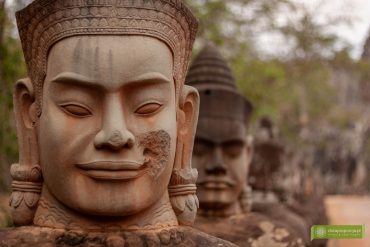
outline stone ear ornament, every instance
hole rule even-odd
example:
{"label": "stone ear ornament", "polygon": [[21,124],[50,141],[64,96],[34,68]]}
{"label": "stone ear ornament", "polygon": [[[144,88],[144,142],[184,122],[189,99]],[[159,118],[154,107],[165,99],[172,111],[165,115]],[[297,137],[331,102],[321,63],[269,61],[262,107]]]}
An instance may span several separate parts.
{"label": "stone ear ornament", "polygon": [[198,175],[197,169],[192,168],[188,168],[186,169],[175,169],[172,174],[169,187],[168,187],[170,199],[172,206],[177,217],[180,225],[185,225],[190,226],[194,223],[198,207],[199,209],[199,203],[198,199],[196,195],[196,182]]}
{"label": "stone ear ornament", "polygon": [[251,212],[252,206],[252,190],[251,186],[247,185],[243,188],[243,189],[239,197],[239,200],[241,208],[243,213],[247,213]]}
{"label": "stone ear ornament", "polygon": [[38,166],[28,167],[27,165],[13,164],[11,167],[11,175],[13,180],[12,185],[12,193],[10,199],[9,204],[11,208],[13,221],[16,226],[31,225],[33,222],[34,216],[40,196],[42,189],[42,177],[41,168]]}
{"label": "stone ear ornament", "polygon": [[195,88],[188,86],[184,86],[179,103],[180,106],[177,113],[178,129],[177,147],[174,168],[168,189],[172,206],[178,219],[180,225],[191,225],[194,223],[199,203],[196,193],[196,181],[198,177],[198,171],[191,167],[191,158],[199,111],[199,95]]}
{"label": "stone ear ornament", "polygon": [[35,101],[35,97],[33,85],[30,79],[26,78],[18,81],[15,86],[13,97],[14,107],[18,137],[19,153],[19,164],[12,164],[10,172],[13,180],[12,185],[12,192],[9,203],[11,207],[13,221],[16,226],[29,225],[33,223],[34,214],[36,210],[38,201],[40,197],[43,182],[41,169],[38,163],[38,158],[37,141],[35,127],[36,114],[34,105]]}

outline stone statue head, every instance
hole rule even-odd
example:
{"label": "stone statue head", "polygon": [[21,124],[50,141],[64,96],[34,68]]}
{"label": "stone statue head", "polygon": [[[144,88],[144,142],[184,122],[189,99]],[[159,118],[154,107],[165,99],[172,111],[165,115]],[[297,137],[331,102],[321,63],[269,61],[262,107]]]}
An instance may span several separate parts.
{"label": "stone statue head", "polygon": [[[58,227],[59,222],[48,223],[41,213],[34,212],[49,207],[65,208],[79,215],[108,218],[133,217],[168,204],[181,224],[189,224],[193,221],[198,203],[195,193],[196,170],[191,168],[191,155],[198,114],[198,94],[196,90],[183,85],[198,23],[192,14],[181,1],[165,0],[122,1],[102,0],[57,0],[53,1],[37,0],[17,13],[18,26],[30,78],[18,81],[15,87],[14,99],[20,150],[20,161],[11,168],[13,193],[11,199],[14,223],[20,225],[34,224],[44,226]],[[147,218],[142,224],[151,224]]]}
{"label": "stone statue head", "polygon": [[207,44],[194,60],[190,68],[187,76],[186,83],[197,88],[201,98],[199,117],[193,154],[193,165],[198,169],[199,175],[197,182],[197,194],[199,199],[202,212],[212,211],[214,209],[220,209],[220,213],[231,207],[235,208],[240,208],[240,198],[246,190],[246,177],[251,157],[251,147],[248,139],[247,126],[252,107],[248,100],[237,90],[234,78],[230,69],[227,63],[213,44]]}
{"label": "stone statue head", "polygon": [[259,120],[259,125],[255,132],[254,139],[254,155],[251,164],[251,168],[249,174],[249,183],[253,189],[265,192],[274,191],[281,193],[284,187],[290,187],[286,183],[290,181],[290,180],[286,173],[286,168],[290,174],[291,167],[285,165],[285,161],[287,153],[282,141],[279,137],[277,128],[269,117],[265,116]]}

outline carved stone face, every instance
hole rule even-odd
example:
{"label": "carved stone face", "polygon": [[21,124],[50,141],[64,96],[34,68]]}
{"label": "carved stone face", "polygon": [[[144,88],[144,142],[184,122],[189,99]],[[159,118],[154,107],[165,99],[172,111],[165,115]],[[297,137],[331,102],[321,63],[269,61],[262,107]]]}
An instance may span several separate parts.
{"label": "carved stone face", "polygon": [[237,202],[239,196],[246,182],[246,175],[248,171],[248,166],[250,158],[249,148],[246,142],[246,128],[241,122],[220,118],[209,118],[200,116],[198,124],[193,154],[193,166],[198,169],[199,175],[197,182],[197,194],[202,208],[223,208]]}
{"label": "carved stone face", "polygon": [[170,49],[162,42],[153,38],[141,36],[77,36],[62,40],[52,47],[49,53],[47,72],[43,90],[42,113],[37,126],[41,165],[44,179],[44,185],[53,197],[67,206],[80,212],[96,215],[120,216],[131,215],[148,208],[167,194],[167,187],[173,166],[176,149],[176,138],[177,134],[175,88],[173,77],[173,58]]}

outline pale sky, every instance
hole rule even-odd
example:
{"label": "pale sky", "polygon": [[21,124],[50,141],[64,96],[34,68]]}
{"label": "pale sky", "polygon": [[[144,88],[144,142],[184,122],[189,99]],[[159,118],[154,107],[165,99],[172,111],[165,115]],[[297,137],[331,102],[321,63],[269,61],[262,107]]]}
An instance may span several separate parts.
{"label": "pale sky", "polygon": [[[338,34],[347,40],[351,44],[355,47],[353,53],[354,57],[358,57],[361,56],[363,46],[367,38],[368,34],[370,30],[370,0],[351,0],[352,4],[352,8],[348,9],[343,9],[343,11],[353,13],[354,19],[352,26],[348,27],[338,27],[334,29]],[[345,0],[330,0],[332,2],[343,1]]]}
{"label": "pale sky", "polygon": [[[346,40],[354,47],[353,56],[357,58],[361,55],[364,42],[365,43],[370,27],[370,0],[324,0],[325,3],[322,9],[322,12],[317,14],[325,16],[326,15],[334,15],[337,13],[342,13],[352,19],[353,23],[349,26],[345,25],[340,25],[333,28],[333,31]],[[311,3],[311,6],[315,6],[316,3],[321,1],[319,0],[294,0],[299,2]]]}
{"label": "pale sky", "polygon": [[[328,18],[335,16],[345,16],[353,21],[350,25],[346,24],[337,25],[326,29],[329,32],[333,32],[343,39],[344,42],[349,44],[353,48],[351,53],[353,58],[360,58],[370,27],[370,0],[293,0],[297,3],[302,4],[307,7],[309,13],[314,13],[318,23],[325,23]],[[258,39],[258,46],[259,50],[268,54],[283,56],[289,45],[286,40],[282,40],[281,37],[268,34],[263,34]],[[286,12],[288,13],[282,13],[279,17],[279,21],[294,20],[299,13]],[[276,44],[271,47],[271,40]]]}

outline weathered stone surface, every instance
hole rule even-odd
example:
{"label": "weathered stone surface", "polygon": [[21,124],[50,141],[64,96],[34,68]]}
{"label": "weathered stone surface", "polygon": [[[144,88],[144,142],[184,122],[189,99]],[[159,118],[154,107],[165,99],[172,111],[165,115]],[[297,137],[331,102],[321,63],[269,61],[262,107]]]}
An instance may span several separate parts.
{"label": "weathered stone surface", "polygon": [[198,217],[195,224],[198,229],[218,237],[232,242],[239,246],[250,247],[304,247],[305,245],[302,239],[297,236],[292,229],[287,228],[284,224],[279,223],[261,214],[251,212],[251,213],[239,215],[235,215],[227,218],[212,218]]}
{"label": "weathered stone surface", "polygon": [[[318,195],[308,197],[302,196],[295,196],[294,199],[290,201],[285,204],[290,211],[295,213],[304,219],[309,227],[313,225],[326,225],[330,223],[327,216],[327,211],[325,207],[323,195]],[[315,240],[310,244],[314,247],[323,247],[327,246],[327,240],[324,239],[320,240]]]}
{"label": "weathered stone surface", "polygon": [[310,227],[305,219],[301,216],[295,213],[290,209],[283,204],[279,202],[269,202],[265,202],[253,203],[252,206],[252,211],[262,214],[278,222],[280,222],[288,226],[294,232],[296,236],[300,236],[305,243],[309,243],[310,239],[309,238],[309,231]]}
{"label": "weathered stone surface", "polygon": [[147,246],[154,247],[158,246],[181,247],[196,247],[194,246],[205,247],[213,246],[218,247],[233,247],[234,245],[226,241],[207,235],[189,227],[170,227],[165,229],[152,231],[138,231],[116,232],[85,232],[81,230],[60,230],[48,228],[34,227],[19,227],[19,228],[0,231],[0,247],[21,247],[25,246],[44,247],[70,247],[74,246],[79,247],[134,247]]}

